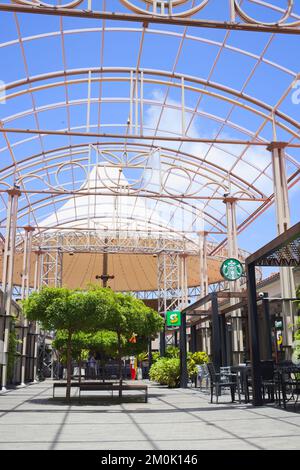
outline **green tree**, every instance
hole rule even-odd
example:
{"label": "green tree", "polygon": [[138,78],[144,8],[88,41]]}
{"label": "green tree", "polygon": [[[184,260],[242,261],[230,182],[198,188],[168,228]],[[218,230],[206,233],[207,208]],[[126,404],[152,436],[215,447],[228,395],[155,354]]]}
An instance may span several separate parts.
{"label": "green tree", "polygon": [[[141,301],[128,294],[113,293],[113,300],[110,305],[110,308],[105,312],[100,313],[105,316],[104,323],[105,329],[115,332],[117,336],[117,357],[119,364],[119,381],[120,387],[119,396],[122,397],[122,359],[125,355],[142,352],[146,349],[149,339],[154,339],[163,327],[163,321],[159,314],[152,309],[148,307]],[[136,343],[129,342],[133,335],[136,335]]]}
{"label": "green tree", "polygon": [[[92,331],[99,327],[100,309],[105,310],[106,306],[105,301],[105,295],[97,296],[91,291],[85,292],[77,290],[71,290],[64,288],[45,288],[38,292],[32,293],[23,303],[24,312],[28,319],[32,321],[39,321],[42,325],[44,329],[51,331],[64,330],[67,335],[67,349],[66,353],[67,359],[67,387],[66,398],[70,400],[71,386],[72,350],[72,340],[75,334],[81,331]],[[100,296],[102,301],[101,307],[97,303]]]}

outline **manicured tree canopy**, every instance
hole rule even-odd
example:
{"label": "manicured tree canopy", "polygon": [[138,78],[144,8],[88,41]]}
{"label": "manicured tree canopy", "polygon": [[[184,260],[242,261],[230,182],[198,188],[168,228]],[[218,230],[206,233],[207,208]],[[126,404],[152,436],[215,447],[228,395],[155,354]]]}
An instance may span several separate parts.
{"label": "manicured tree canopy", "polygon": [[32,321],[39,321],[45,330],[65,330],[73,333],[84,330],[85,331],[95,329],[98,319],[96,315],[96,298],[89,292],[85,292],[77,290],[73,291],[65,288],[51,288],[46,287],[39,292],[35,292],[30,295],[28,299],[23,302],[23,306],[24,312],[28,319]]}
{"label": "manicured tree canopy", "polygon": [[114,298],[110,309],[106,310],[106,314],[102,311],[101,313],[105,315],[103,318],[103,323],[106,329],[117,332],[124,336],[129,340],[133,334],[137,334],[137,339],[146,338],[153,338],[163,329],[163,320],[157,312],[147,306],[140,300],[135,298],[129,294],[124,294],[116,293],[112,295]]}
{"label": "manicured tree canopy", "polygon": [[93,334],[89,335],[89,349],[95,353],[101,356],[106,357],[116,357],[117,352],[118,340],[116,332],[105,330],[101,330]]}
{"label": "manicured tree canopy", "polygon": [[[72,358],[78,360],[82,359],[82,355],[84,351],[89,351],[90,347],[91,340],[92,334],[80,331],[72,335]],[[60,330],[56,332],[55,339],[53,342],[53,346],[65,359],[67,352],[68,336],[68,332],[65,330]]]}

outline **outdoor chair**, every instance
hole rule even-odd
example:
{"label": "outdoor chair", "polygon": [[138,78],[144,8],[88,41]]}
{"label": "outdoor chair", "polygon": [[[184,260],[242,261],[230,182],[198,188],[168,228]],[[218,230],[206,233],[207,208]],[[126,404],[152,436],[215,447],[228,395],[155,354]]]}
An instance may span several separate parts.
{"label": "outdoor chair", "polygon": [[266,393],[267,393],[269,402],[270,401],[274,401],[274,398],[277,397],[278,382],[275,377],[275,373],[274,362],[272,361],[261,361],[261,370],[262,386],[262,390],[263,400],[265,401],[266,397]]}
{"label": "outdoor chair", "polygon": [[[283,401],[283,405],[285,409],[287,404],[287,403],[294,402],[294,407],[296,407],[299,400],[300,390],[300,367],[295,366],[289,367],[280,367],[277,372],[278,373],[279,397],[279,405],[281,405],[281,398]],[[282,392],[282,397],[280,396]]]}
{"label": "outdoor chair", "polygon": [[230,381],[232,377],[230,376],[235,376],[236,374],[232,372],[231,367],[229,366],[222,366],[224,367],[220,367],[220,373],[222,382],[226,382]]}
{"label": "outdoor chair", "polygon": [[227,375],[224,381],[224,375],[220,374],[222,373],[217,373],[213,364],[209,363],[207,366],[210,377],[211,399],[211,403],[213,403],[213,396],[215,390],[216,398],[216,403],[218,403],[218,399],[221,394],[222,389],[226,388],[230,388],[232,402],[236,401],[235,400],[235,393],[237,389],[238,383],[237,385],[236,374]]}

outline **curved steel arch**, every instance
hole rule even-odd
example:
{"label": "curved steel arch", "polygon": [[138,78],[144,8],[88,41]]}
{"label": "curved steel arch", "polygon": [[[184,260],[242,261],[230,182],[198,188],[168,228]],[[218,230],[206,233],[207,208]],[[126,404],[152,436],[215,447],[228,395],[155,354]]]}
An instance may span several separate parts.
{"label": "curved steel arch", "polygon": [[[179,80],[179,84],[170,81],[170,85],[179,87],[182,79],[187,82],[203,85],[206,87],[212,88],[236,97],[236,98],[244,100],[276,115],[300,131],[300,123],[288,115],[269,105],[265,102],[250,95],[242,93],[235,89],[216,82],[209,81],[191,75],[168,72],[168,71],[144,68],[138,70],[137,74],[143,73],[148,75],[166,77]],[[37,81],[67,76],[98,73],[102,74],[107,73],[131,73],[137,71],[133,68],[129,67],[107,67],[97,68],[91,67],[91,68],[72,70],[59,71],[32,77],[8,84],[5,88],[5,91],[19,86],[30,85]],[[226,101],[226,97],[222,95],[218,95],[219,98]],[[240,106],[241,104],[237,101],[233,101],[235,105]],[[198,93],[205,93],[206,91],[201,89]],[[295,81],[294,79],[290,85],[291,89]],[[300,77],[300,73],[293,78]],[[31,93],[32,91],[29,87],[28,92]],[[251,111],[256,112],[253,108]],[[164,82],[161,83],[163,86]]]}
{"label": "curved steel arch", "polygon": [[[261,58],[258,54],[240,48],[229,44],[225,44],[223,49],[252,58],[256,60],[261,60],[261,62],[271,66],[296,78],[298,73],[279,64],[264,57]],[[64,30],[64,35],[82,34],[89,33],[102,33],[103,31],[110,32],[123,32],[130,33],[143,32],[143,28],[115,27],[96,28],[87,28]],[[186,34],[185,39],[209,45],[220,47],[222,46],[222,42],[208,38]],[[31,36],[23,37],[22,40],[24,43],[41,39],[56,37],[61,35],[61,31],[55,31]],[[182,33],[169,30],[163,30],[147,28],[146,34],[149,34],[182,38]],[[18,44],[20,40],[16,39],[15,40],[11,40],[5,43],[0,43],[0,49]]]}

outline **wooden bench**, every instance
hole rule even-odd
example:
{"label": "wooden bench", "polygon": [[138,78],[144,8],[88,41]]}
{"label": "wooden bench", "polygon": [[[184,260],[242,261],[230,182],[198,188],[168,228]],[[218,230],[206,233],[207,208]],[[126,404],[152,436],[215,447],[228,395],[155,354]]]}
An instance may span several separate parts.
{"label": "wooden bench", "polygon": [[[148,386],[146,385],[141,385],[125,384],[121,386],[122,391],[132,391],[130,390],[137,391],[144,391],[145,393],[145,403],[149,402],[148,401]],[[119,391],[120,389],[120,385],[114,384],[113,386],[113,390],[115,391]]]}
{"label": "wooden bench", "polygon": [[89,384],[81,384],[79,388],[79,399],[81,399],[81,392],[84,391],[111,391],[113,397],[113,383],[106,383],[108,384],[102,383],[103,384],[98,383],[98,384],[91,383]]}
{"label": "wooden bench", "polygon": [[125,384],[120,387],[120,385],[114,383],[108,384],[101,384],[97,383],[99,384],[81,384],[79,388],[79,398],[81,398],[81,392],[84,391],[111,391],[113,397],[113,392],[116,391],[120,392],[120,388],[124,391],[144,391],[145,393],[145,403],[149,402],[148,401],[148,386],[144,385],[131,385]]}
{"label": "wooden bench", "polygon": [[[71,388],[78,388],[79,390],[79,396],[80,394],[80,387],[84,385],[93,387],[102,386],[112,386],[114,382],[107,382],[103,383],[97,382],[82,382],[81,384],[78,382],[72,382],[71,384]],[[55,398],[55,389],[58,388],[66,388],[67,386],[67,382],[57,382],[53,384],[53,398]]]}

